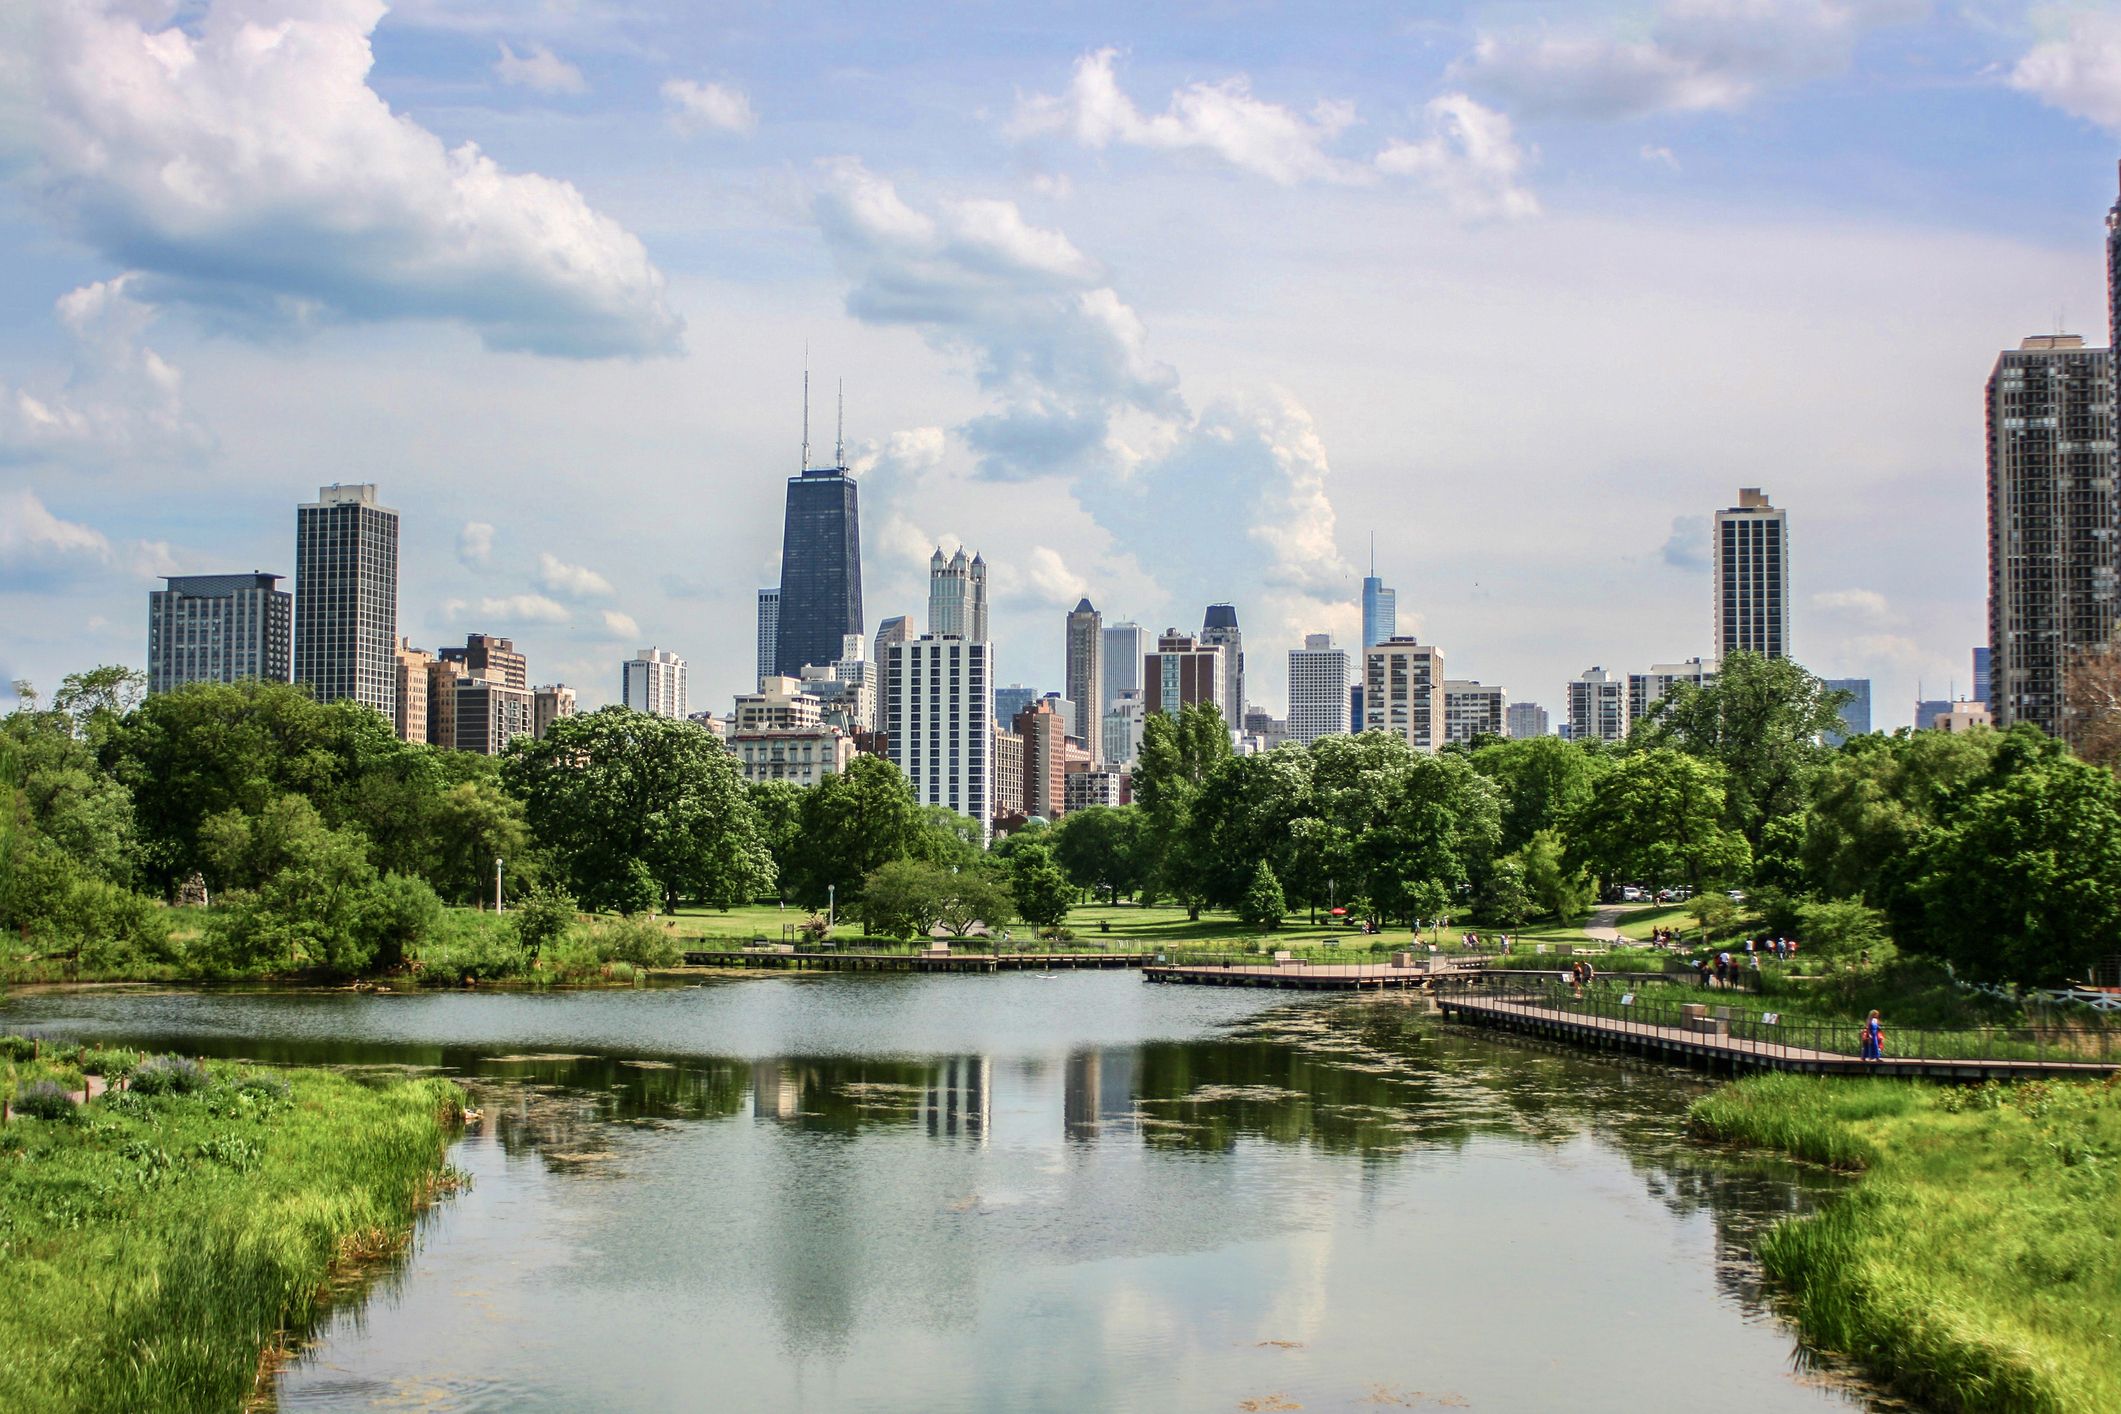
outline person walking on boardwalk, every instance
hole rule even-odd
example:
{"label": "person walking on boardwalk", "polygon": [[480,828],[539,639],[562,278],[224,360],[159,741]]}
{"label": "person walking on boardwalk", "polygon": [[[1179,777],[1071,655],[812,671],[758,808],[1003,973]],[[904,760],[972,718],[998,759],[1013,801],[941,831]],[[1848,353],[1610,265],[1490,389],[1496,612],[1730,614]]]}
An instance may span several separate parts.
{"label": "person walking on boardwalk", "polygon": [[1872,1009],[1864,1028],[1862,1042],[1862,1059],[1868,1062],[1882,1061],[1882,1051],[1884,1040],[1880,1012]]}

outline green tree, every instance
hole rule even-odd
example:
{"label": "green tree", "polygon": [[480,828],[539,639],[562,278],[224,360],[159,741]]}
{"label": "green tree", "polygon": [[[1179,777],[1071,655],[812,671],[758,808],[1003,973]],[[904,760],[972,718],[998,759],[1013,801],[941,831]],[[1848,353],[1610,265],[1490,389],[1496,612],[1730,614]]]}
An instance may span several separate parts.
{"label": "green tree", "polygon": [[1289,744],[1259,755],[1224,758],[1213,766],[1193,797],[1184,834],[1184,854],[1205,906],[1220,909],[1239,909],[1253,884],[1259,864],[1266,863],[1280,876],[1298,869],[1296,822],[1314,817],[1311,757],[1301,745]]}
{"label": "green tree", "polygon": [[1017,913],[1027,922],[1039,928],[1057,929],[1067,916],[1074,899],[1074,889],[1043,844],[1031,844],[1018,849],[1009,859],[1009,888]]}
{"label": "green tree", "polygon": [[396,970],[440,928],[445,911],[433,888],[417,876],[387,874],[368,885],[359,903],[360,916],[356,925],[365,959],[362,964],[384,972]]}
{"label": "green tree", "polygon": [[1907,866],[1931,833],[1947,821],[1959,802],[1986,787],[2006,734],[1982,731],[1959,733],[1925,730],[1890,737],[1875,734],[1851,738],[1822,768],[1815,779],[1813,807],[1805,817],[1798,853],[1802,883],[1823,896],[1861,899],[1877,909],[1920,909],[1907,895],[1912,880]]}
{"label": "green tree", "polygon": [[[1493,783],[1476,773],[1465,756],[1425,755],[1409,752],[1390,769],[1367,777],[1354,789],[1344,792],[1338,808],[1351,819],[1352,856],[1360,891],[1377,917],[1404,921],[1445,912],[1484,876],[1492,861],[1499,832],[1499,802]],[[1442,892],[1443,902],[1425,903],[1430,882]]]}
{"label": "green tree", "polygon": [[1159,890],[1179,900],[1197,920],[1205,898],[1204,871],[1210,861],[1196,857],[1192,848],[1199,840],[1190,830],[1194,803],[1214,769],[1233,754],[1221,712],[1212,704],[1198,704],[1183,708],[1176,718],[1167,713],[1151,714],[1143,723],[1143,737],[1133,778],[1134,797],[1144,814],[1143,836],[1151,876]]}
{"label": "green tree", "polygon": [[929,859],[936,840],[907,782],[896,766],[879,756],[856,756],[847,771],[826,777],[803,792],[794,872],[784,885],[786,895],[802,907],[821,911],[834,896],[840,908],[852,912],[860,907],[868,876],[885,864],[900,859]]}
{"label": "green tree", "polygon": [[1598,782],[1591,800],[1569,821],[1570,863],[1587,867],[1609,886],[1626,882],[1655,886],[1684,883],[1700,893],[1713,884],[1743,876],[1751,860],[1745,837],[1727,827],[1726,773],[1717,765],[1667,748],[1654,748],[1624,758]]}
{"label": "green tree", "polygon": [[1524,886],[1538,908],[1559,922],[1567,923],[1587,913],[1596,891],[1581,864],[1570,864],[1559,832],[1552,830],[1542,830],[1535,833],[1516,856],[1524,870]]}
{"label": "green tree", "polygon": [[1558,830],[1571,815],[1589,801],[1597,776],[1611,763],[1584,749],[1584,743],[1572,743],[1554,735],[1501,741],[1478,748],[1471,757],[1475,770],[1496,783],[1501,795],[1499,849],[1511,853],[1521,850],[1537,832]]}
{"label": "green tree", "polygon": [[593,910],[638,911],[644,906],[690,898],[723,908],[750,898],[772,884],[772,860],[733,757],[708,735],[689,722],[613,707],[555,721],[542,742],[518,737],[504,753],[503,783],[523,803],[530,826],[579,900]]}
{"label": "green tree", "polygon": [[1810,780],[1830,755],[1822,738],[1841,726],[1840,709],[1850,699],[1792,661],[1740,651],[1723,658],[1713,683],[1704,687],[1683,686],[1652,707],[1631,737],[1631,745],[1646,748],[1669,747],[1724,768],[1725,825],[1744,835],[1750,848],[1759,848],[1767,821],[1800,812],[1809,804]]}
{"label": "green tree", "polygon": [[132,793],[103,766],[88,732],[105,733],[110,725],[103,717],[54,711],[19,710],[0,720],[0,741],[6,742],[15,762],[15,792],[9,796],[20,812],[21,844],[26,847],[48,846],[73,860],[85,875],[127,885],[135,876],[136,834]]}
{"label": "green tree", "polygon": [[1525,865],[1520,857],[1513,854],[1496,861],[1482,887],[1479,898],[1482,915],[1512,929],[1520,928],[1537,906],[1527,882]]}
{"label": "green tree", "polygon": [[1143,866],[1141,835],[1142,814],[1135,806],[1110,807],[1094,805],[1068,814],[1052,828],[1050,847],[1055,861],[1077,887],[1103,891],[1114,904],[1120,896],[1133,894],[1142,884]]}
{"label": "green tree", "polygon": [[574,897],[562,888],[542,887],[526,892],[508,918],[519,943],[535,962],[544,950],[561,942],[577,926],[578,904]]}
{"label": "green tree", "polygon": [[257,881],[255,889],[237,888],[213,917],[200,951],[204,960],[229,970],[243,970],[266,964],[310,964],[343,974],[361,970],[373,959],[378,941],[367,927],[375,871],[368,861],[365,841],[357,831],[327,828],[306,799],[292,795],[277,798],[257,818],[226,810],[207,832],[215,867],[223,876]]}
{"label": "green tree", "polygon": [[1012,902],[1008,889],[994,871],[976,865],[953,867],[924,859],[906,858],[887,862],[866,876],[861,892],[865,928],[872,933],[900,939],[928,937],[938,926],[962,939],[977,923],[996,928],[1012,917]]}
{"label": "green tree", "polygon": [[1287,912],[1279,881],[1268,863],[1262,859],[1258,864],[1237,910],[1240,921],[1249,928],[1272,930],[1278,928]]}
{"label": "green tree", "polygon": [[759,818],[761,834],[774,863],[779,887],[784,890],[796,867],[801,838],[800,817],[804,788],[787,781],[764,780],[748,782],[746,789]]}
{"label": "green tree", "polygon": [[1828,959],[1843,959],[1880,946],[1885,940],[1882,914],[1854,898],[1806,903],[1798,906],[1798,938],[1809,952]]}

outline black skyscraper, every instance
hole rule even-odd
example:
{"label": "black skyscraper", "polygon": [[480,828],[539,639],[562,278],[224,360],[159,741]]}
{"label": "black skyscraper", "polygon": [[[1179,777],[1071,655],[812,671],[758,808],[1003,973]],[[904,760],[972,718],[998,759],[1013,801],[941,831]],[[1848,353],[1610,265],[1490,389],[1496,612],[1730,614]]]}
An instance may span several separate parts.
{"label": "black skyscraper", "polygon": [[788,481],[778,622],[775,639],[774,670],[779,675],[797,677],[804,664],[826,665],[842,658],[844,635],[865,633],[861,581],[857,485],[843,467],[806,470]]}

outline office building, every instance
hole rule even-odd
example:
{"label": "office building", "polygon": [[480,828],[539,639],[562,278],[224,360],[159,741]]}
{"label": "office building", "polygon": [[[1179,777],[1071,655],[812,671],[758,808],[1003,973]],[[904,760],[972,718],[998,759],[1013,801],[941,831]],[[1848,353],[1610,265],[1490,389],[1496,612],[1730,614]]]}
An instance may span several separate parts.
{"label": "office building", "polygon": [[1119,770],[1093,769],[1067,771],[1064,780],[1063,815],[1095,806],[1114,808],[1128,802],[1127,779]]}
{"label": "office building", "polygon": [[1145,711],[1150,714],[1162,712],[1176,717],[1185,707],[1206,703],[1221,706],[1226,699],[1224,651],[1218,646],[1205,644],[1172,628],[1160,635],[1154,652],[1144,657]]}
{"label": "office building", "polygon": [[1077,716],[1075,703],[1058,692],[1049,692],[1042,695],[1039,700],[1051,707],[1060,718],[1067,736],[1074,737],[1074,724]]}
{"label": "office building", "polygon": [[1357,731],[1367,730],[1364,694],[1364,684],[1361,673],[1357,673],[1357,679],[1349,688],[1350,704],[1350,720]]}
{"label": "office building", "polygon": [[1504,737],[1507,733],[1507,691],[1499,686],[1489,686],[1473,680],[1447,680],[1444,685],[1445,740],[1469,744],[1481,736]]}
{"label": "office building", "polygon": [[993,688],[993,719],[998,723],[1006,725],[1014,721],[1017,714],[1041,696],[1038,689],[1020,684],[1005,685]]}
{"label": "office building", "polygon": [[1990,668],[1992,659],[1990,647],[1985,645],[1973,647],[1972,654],[1974,676],[1971,694],[1974,698],[1986,702],[1991,699]]}
{"label": "office building", "polygon": [[988,641],[987,568],[982,556],[967,557],[962,547],[946,562],[939,547],[931,559],[927,623],[930,636],[963,638],[975,642]]}
{"label": "office building", "polygon": [[1915,706],[1914,728],[1918,730],[1931,729],[1939,716],[1949,716],[1953,707],[1953,702],[1947,699],[1940,700],[1918,700]]}
{"label": "office building", "polygon": [[1024,799],[1024,741],[1013,731],[1013,725],[996,721],[993,727],[993,749],[992,756],[994,779],[993,817],[996,822],[1010,821],[1027,815]]}
{"label": "office building", "polygon": [[880,667],[884,660],[884,651],[890,644],[908,641],[912,636],[909,617],[905,616],[894,616],[882,620],[875,636],[873,646],[874,650],[867,660]]}
{"label": "office building", "polygon": [[1990,561],[1988,706],[1999,729],[2027,721],[2054,735],[2061,734],[2065,667],[2073,651],[2111,643],[2115,616],[2117,519],[2114,387],[2111,351],[2086,348],[2076,335],[2047,335],[2024,339],[2018,350],[2001,353],[1988,384],[1988,472]]}
{"label": "office building", "polygon": [[726,746],[731,732],[731,723],[729,718],[725,716],[718,717],[710,708],[687,714],[686,720],[712,735]]}
{"label": "office building", "polygon": [[1682,686],[1700,688],[1714,682],[1714,668],[1697,657],[1673,664],[1654,665],[1645,673],[1629,675],[1627,686],[1627,729],[1631,730],[1658,703]]}
{"label": "office building", "polygon": [[350,699],[367,704],[395,723],[399,513],[378,504],[374,484],[321,486],[317,502],[298,505],[292,680],[308,685],[319,702]]}
{"label": "office building", "polygon": [[1103,760],[1109,767],[1131,771],[1138,757],[1142,728],[1146,713],[1146,695],[1140,688],[1121,688],[1112,698],[1105,712],[1102,724],[1102,744]]}
{"label": "office building", "polygon": [[[804,665],[829,663],[839,656],[845,635],[865,633],[862,589],[857,484],[844,467],[812,468],[805,466],[797,477],[788,478],[780,585],[775,615],[775,645],[771,675],[798,678]],[[807,406],[804,462],[808,457]]]}
{"label": "office building", "polygon": [[1619,741],[1624,739],[1628,730],[1626,680],[1599,667],[1593,667],[1568,684],[1569,719],[1568,735],[1571,740],[1590,740]]}
{"label": "office building", "polygon": [[1509,703],[1506,710],[1506,723],[1507,735],[1514,740],[1546,736],[1550,733],[1549,713],[1542,705],[1529,702]]}
{"label": "office building", "polygon": [[1225,724],[1234,731],[1240,728],[1246,703],[1245,684],[1245,667],[1242,639],[1235,608],[1229,604],[1212,604],[1207,607],[1200,643],[1221,647],[1223,651],[1223,681],[1220,703]]}
{"label": "office building", "polygon": [[651,647],[640,650],[622,664],[622,704],[634,710],[663,717],[682,718],[688,714],[687,667],[685,660],[676,654]]}
{"label": "office building", "polygon": [[464,647],[447,647],[440,650],[439,658],[459,664],[469,673],[483,673],[511,687],[528,688],[527,656],[514,651],[512,640],[484,634],[468,634]]}
{"label": "office building", "polygon": [[409,640],[400,637],[396,653],[397,666],[396,683],[397,706],[395,724],[398,737],[406,742],[428,743],[428,678],[431,664],[437,661],[437,655],[410,647]]}
{"label": "office building", "polygon": [[574,689],[564,684],[550,684],[533,689],[533,733],[537,740],[544,740],[553,723],[577,714],[577,695]]}
{"label": "office building", "polygon": [[885,725],[889,756],[904,774],[920,804],[944,806],[980,824],[983,840],[992,829],[993,805],[991,690],[992,644],[925,634],[918,639],[888,646],[882,666]]}
{"label": "office building", "polygon": [[1772,659],[1790,656],[1787,510],[1774,508],[1760,488],[1741,488],[1738,506],[1716,511],[1712,543],[1712,579],[1715,602],[1715,658],[1718,663],[1732,652],[1747,651]]}
{"label": "office building", "polygon": [[290,636],[293,613],[293,596],[275,587],[281,576],[255,572],[244,574],[165,577],[165,589],[149,592],[148,693],[157,694],[191,682],[289,681],[291,666]]}
{"label": "office building", "polygon": [[800,680],[768,675],[760,680],[757,693],[735,696],[730,722],[731,735],[813,728],[822,724],[822,704],[815,696],[802,692]]}
{"label": "office building", "polygon": [[1307,634],[1304,647],[1288,651],[1288,705],[1287,730],[1290,738],[1306,745],[1322,736],[1346,734],[1350,728],[1348,681],[1349,665],[1347,651],[1334,647],[1330,634]]}
{"label": "office building", "polygon": [[737,733],[728,738],[728,747],[737,758],[743,777],[748,781],[784,781],[797,786],[812,786],[827,777],[845,772],[856,753],[853,737],[833,726],[821,725],[808,728]]}
{"label": "office building", "polygon": [[1433,754],[1444,742],[1445,673],[1444,654],[1439,647],[1419,644],[1415,638],[1396,636],[1364,649],[1364,729],[1389,731],[1402,737],[1414,750]]}
{"label": "office building", "polygon": [[1838,746],[1852,737],[1868,734],[1871,730],[1871,679],[1827,679],[1824,684],[1828,689],[1848,692],[1851,698],[1840,707],[1841,729],[1826,733],[1825,741],[1828,746]]}
{"label": "office building", "polygon": [[1934,715],[1929,722],[1930,728],[1950,732],[1967,732],[1977,727],[1988,728],[1993,726],[1993,717],[1986,704],[1978,701],[1959,700],[1951,703],[1946,711]]}
{"label": "office building", "polygon": [[837,726],[851,737],[877,730],[878,704],[878,675],[875,664],[865,658],[867,643],[861,635],[848,635],[843,642],[843,656],[828,665],[805,665],[800,682],[800,690],[819,699],[825,724]]}
{"label": "office building", "polygon": [[535,705],[533,695],[526,687],[517,686],[482,671],[469,671],[455,681],[454,742],[456,750],[496,756],[517,736],[535,736]]}
{"label": "office building", "polygon": [[1362,648],[1387,641],[1396,636],[1396,591],[1386,588],[1376,572],[1374,540],[1373,536],[1371,573],[1362,582]]}
{"label": "office building", "polygon": [[1241,730],[1245,741],[1251,744],[1247,754],[1258,754],[1291,740],[1291,731],[1287,719],[1274,717],[1267,709],[1256,704],[1251,704],[1247,707]]}
{"label": "office building", "polygon": [[1152,639],[1144,628],[1132,621],[1106,625],[1103,631],[1102,663],[1104,700],[1108,703],[1123,690],[1140,690],[1144,685],[1142,676],[1144,659],[1151,650]]}
{"label": "office building", "polygon": [[1022,710],[1011,723],[1012,732],[1023,742],[1023,796],[1025,813],[1031,817],[1057,820],[1065,813],[1066,721],[1049,698],[1042,698]]}
{"label": "office building", "polygon": [[1094,760],[1102,760],[1102,715],[1107,699],[1103,666],[1104,640],[1102,616],[1085,596],[1067,618],[1064,688],[1075,712],[1069,731],[1091,751]]}
{"label": "office building", "polygon": [[756,662],[755,677],[773,676],[777,669],[778,635],[780,590],[776,588],[758,590],[756,629]]}

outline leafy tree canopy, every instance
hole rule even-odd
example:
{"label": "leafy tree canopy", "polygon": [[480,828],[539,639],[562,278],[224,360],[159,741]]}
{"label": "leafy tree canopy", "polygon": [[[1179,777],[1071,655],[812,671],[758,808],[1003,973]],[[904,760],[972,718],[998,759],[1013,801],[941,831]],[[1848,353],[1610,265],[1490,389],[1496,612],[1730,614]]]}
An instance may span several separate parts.
{"label": "leafy tree canopy", "polygon": [[1727,827],[1726,771],[1713,763],[1667,748],[1651,748],[1626,757],[1600,779],[1590,801],[1569,820],[1570,864],[1585,866],[1609,884],[1630,883],[1654,886],[1685,883],[1700,892],[1715,884],[1745,876],[1751,853],[1743,836]]}

